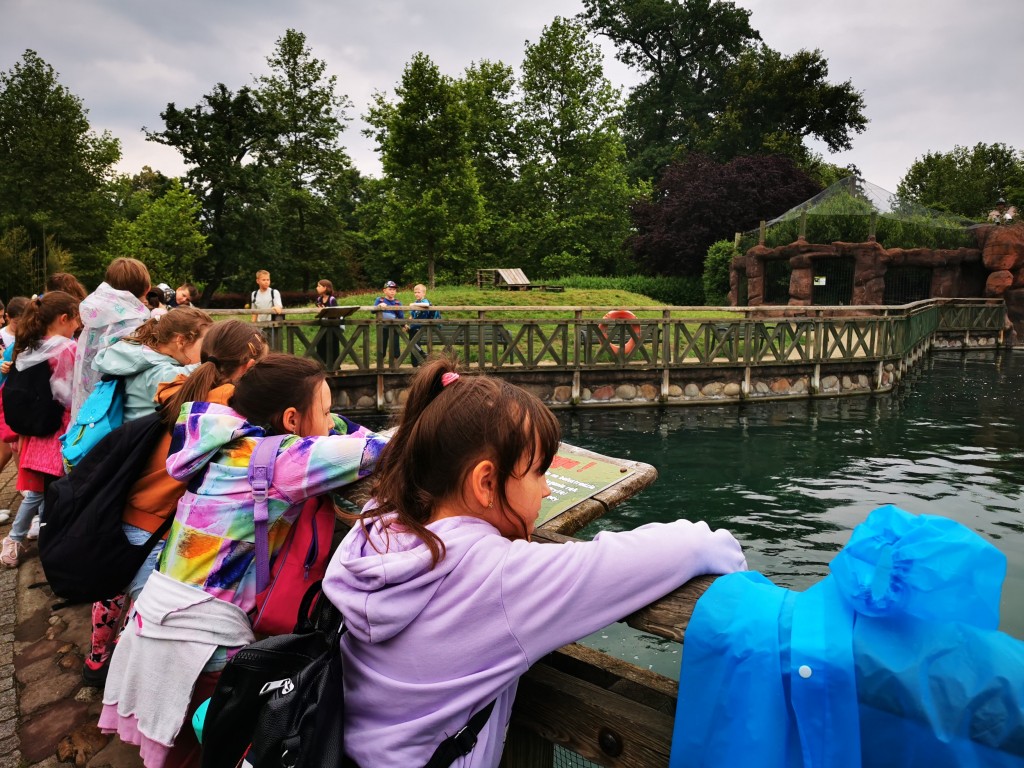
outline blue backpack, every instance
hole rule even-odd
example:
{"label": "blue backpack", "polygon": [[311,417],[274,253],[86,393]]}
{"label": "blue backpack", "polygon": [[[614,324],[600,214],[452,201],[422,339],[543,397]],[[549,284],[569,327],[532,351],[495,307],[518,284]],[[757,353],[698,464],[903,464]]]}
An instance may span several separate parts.
{"label": "blue backpack", "polygon": [[94,388],[81,407],[74,421],[70,424],[67,432],[60,437],[61,448],[65,472],[69,473],[98,442],[124,423],[125,387],[124,377],[104,377]]}

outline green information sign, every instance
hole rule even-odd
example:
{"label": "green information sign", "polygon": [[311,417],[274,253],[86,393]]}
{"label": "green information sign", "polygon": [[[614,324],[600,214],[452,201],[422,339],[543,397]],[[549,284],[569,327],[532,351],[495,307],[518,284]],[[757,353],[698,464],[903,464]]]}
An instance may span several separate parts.
{"label": "green information sign", "polygon": [[633,469],[603,460],[560,451],[555,457],[546,475],[551,495],[542,501],[537,526],[542,525],[584,500],[604,490],[634,473]]}

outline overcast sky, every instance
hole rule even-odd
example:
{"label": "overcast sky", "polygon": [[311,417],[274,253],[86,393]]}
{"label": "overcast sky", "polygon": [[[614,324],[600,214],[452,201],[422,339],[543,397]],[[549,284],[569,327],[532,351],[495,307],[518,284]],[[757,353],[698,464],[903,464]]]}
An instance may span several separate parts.
{"label": "overcast sky", "polygon": [[[145,140],[140,128],[162,129],[159,113],[169,101],[183,107],[195,105],[220,81],[234,91],[267,71],[265,60],[288,27],[305,33],[314,56],[324,61],[354,105],[343,141],[361,172],[379,175],[380,167],[373,143],[361,135],[362,116],[375,90],[392,93],[406,63],[417,50],[427,53],[446,74],[458,76],[469,63],[482,59],[500,60],[519,69],[525,40],[535,41],[555,15],[572,16],[583,8],[577,0],[169,0],[0,0],[0,70],[9,71],[29,47],[58,71],[61,83],[82,99],[95,131],[108,130],[123,143],[122,172],[135,173],[145,164],[174,176],[185,169],[176,151]],[[768,45],[788,55],[802,48],[820,48],[829,61],[832,82],[850,81],[863,93],[870,122],[865,133],[855,136],[852,151],[825,157],[836,164],[856,163],[866,179],[892,192],[912,162],[928,151],[949,151],[956,145],[1001,142],[1024,149],[1024,44],[1024,1],[1015,0],[741,0],[736,4],[752,10],[751,22]],[[612,49],[604,43],[608,79],[627,89],[637,81],[635,75],[614,59]]]}

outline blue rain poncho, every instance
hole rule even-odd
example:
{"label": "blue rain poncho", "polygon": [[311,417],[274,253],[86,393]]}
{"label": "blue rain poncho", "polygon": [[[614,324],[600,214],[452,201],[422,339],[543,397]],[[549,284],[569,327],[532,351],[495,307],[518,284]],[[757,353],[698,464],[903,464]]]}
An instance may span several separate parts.
{"label": "blue rain poncho", "polygon": [[873,511],[830,565],[831,575],[802,593],[781,589],[757,572],[741,572],[718,578],[698,602],[686,632],[670,767],[831,768],[886,766],[933,768],[1024,768],[1024,643],[998,631],[1000,590],[1006,571],[1006,558],[988,542],[955,521],[928,515],[916,516],[887,505]]}

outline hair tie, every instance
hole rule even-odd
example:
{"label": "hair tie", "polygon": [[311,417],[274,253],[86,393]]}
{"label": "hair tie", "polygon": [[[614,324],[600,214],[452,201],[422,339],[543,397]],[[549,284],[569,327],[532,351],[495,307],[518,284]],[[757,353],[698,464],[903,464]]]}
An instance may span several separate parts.
{"label": "hair tie", "polygon": [[461,377],[457,372],[450,371],[443,374],[441,378],[442,387],[446,387]]}
{"label": "hair tie", "polygon": [[220,363],[219,359],[216,356],[210,355],[206,358],[205,362],[214,364],[214,365],[219,367]]}

